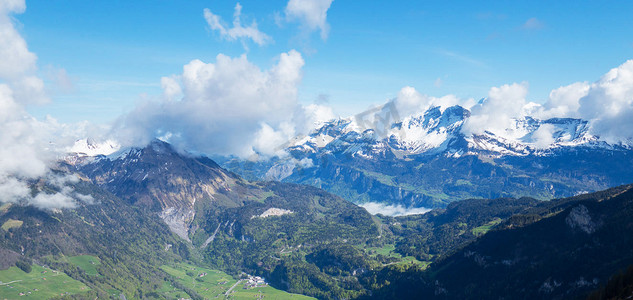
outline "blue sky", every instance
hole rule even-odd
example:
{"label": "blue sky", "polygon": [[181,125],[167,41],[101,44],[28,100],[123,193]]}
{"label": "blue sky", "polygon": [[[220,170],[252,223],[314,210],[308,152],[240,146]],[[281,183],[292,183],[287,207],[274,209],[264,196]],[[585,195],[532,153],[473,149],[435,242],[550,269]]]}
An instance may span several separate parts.
{"label": "blue sky", "polygon": [[245,53],[250,61],[263,69],[271,68],[279,54],[295,48],[304,58],[303,78],[299,87],[299,101],[306,104],[315,101],[321,95],[327,95],[330,104],[339,114],[351,114],[396,96],[403,86],[414,86],[420,93],[435,96],[450,94],[463,98],[484,98],[491,87],[516,82],[527,82],[529,86],[528,100],[543,103],[551,90],[578,81],[593,81],[633,56],[633,1],[349,1],[335,0],[327,11],[328,35],[324,41],[317,30],[309,31],[299,21],[290,21],[282,18],[287,1],[241,1],[243,25],[257,21],[259,31],[269,36],[273,41],[261,46],[250,40],[232,41],[223,38],[219,32],[211,29],[203,17],[203,9],[207,8],[230,24],[236,1],[109,1],[27,1],[26,13],[13,15],[19,24],[17,28],[28,44],[29,50],[37,55],[41,77],[50,80],[50,73],[64,68],[73,88],[57,89],[51,93],[52,102],[41,106],[29,106],[28,110],[39,119],[49,114],[62,122],[88,120],[107,122],[134,108],[138,102],[161,94],[160,77],[182,73],[183,66],[195,58],[211,64],[220,52],[233,58]]}

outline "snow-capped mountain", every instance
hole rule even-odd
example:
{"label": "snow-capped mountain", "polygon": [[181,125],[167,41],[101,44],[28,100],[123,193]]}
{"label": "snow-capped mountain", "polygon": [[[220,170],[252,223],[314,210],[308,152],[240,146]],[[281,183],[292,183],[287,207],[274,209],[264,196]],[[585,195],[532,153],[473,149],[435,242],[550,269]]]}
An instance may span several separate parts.
{"label": "snow-capped mountain", "polygon": [[[593,135],[588,121],[570,118],[552,118],[543,120],[528,116],[510,119],[503,130],[473,130],[471,111],[459,106],[433,107],[421,113],[411,115],[401,119],[390,116],[388,110],[379,109],[367,114],[325,122],[307,136],[298,137],[280,146],[289,155],[256,160],[246,160],[228,157],[213,157],[224,166],[245,178],[282,181],[307,184],[325,189],[353,202],[378,202],[409,207],[444,207],[450,202],[467,198],[530,197],[545,199],[570,196],[633,182],[633,151],[629,145],[608,143]],[[90,174],[96,166],[107,169],[94,169],[94,177],[98,184],[117,189],[128,184],[143,186],[153,177],[160,183],[156,187],[164,187],[162,174],[146,173],[144,154],[160,152],[176,153],[161,142],[155,141],[145,148],[119,150],[108,155],[86,156],[90,153],[113,150],[114,146],[97,146],[86,139],[84,148],[71,163],[79,166],[85,174]],[[200,189],[187,199],[205,197],[208,183],[201,182]],[[126,183],[115,181],[110,182],[108,177],[125,172]],[[166,213],[172,204],[164,202],[157,209]],[[192,217],[178,214],[188,220]],[[154,170],[162,170],[156,164]],[[193,201],[186,208],[193,207]]]}
{"label": "snow-capped mountain", "polygon": [[276,180],[308,184],[320,187],[355,202],[380,202],[407,206],[442,207],[452,201],[470,198],[520,197],[525,196],[543,199],[570,196],[580,193],[602,189],[633,181],[633,170],[625,166],[633,164],[633,150],[627,144],[609,144],[591,133],[590,123],[585,120],[569,118],[540,119],[528,116],[508,120],[506,128],[499,130],[473,130],[471,111],[460,106],[432,107],[423,112],[400,119],[389,117],[389,110],[375,109],[372,114],[333,120],[325,123],[308,135],[289,142],[282,146],[290,155],[247,162],[233,158],[216,159],[229,169],[250,179]]}
{"label": "snow-capped mountain", "polygon": [[86,156],[109,155],[119,150],[120,146],[117,142],[112,140],[108,140],[101,142],[97,142],[90,138],[78,139],[74,144],[67,152],[74,154],[81,157]]}
{"label": "snow-capped mountain", "polygon": [[613,147],[590,133],[590,127],[587,121],[569,118],[556,118],[541,120],[528,116],[512,119],[512,125],[500,133],[485,131],[478,133],[465,133],[464,127],[471,113],[461,106],[454,106],[443,109],[437,106],[429,109],[422,114],[414,115],[383,125],[389,128],[383,136],[376,134],[374,128],[362,128],[354,118],[340,119],[327,122],[306,137],[297,141],[288,148],[291,152],[302,151],[306,153],[329,152],[339,152],[368,157],[381,157],[388,151],[400,157],[411,155],[430,154],[434,155],[440,153],[451,156],[472,155],[484,154],[493,156],[512,155],[520,156],[533,155],[546,155],[559,148],[580,146],[609,148]]}

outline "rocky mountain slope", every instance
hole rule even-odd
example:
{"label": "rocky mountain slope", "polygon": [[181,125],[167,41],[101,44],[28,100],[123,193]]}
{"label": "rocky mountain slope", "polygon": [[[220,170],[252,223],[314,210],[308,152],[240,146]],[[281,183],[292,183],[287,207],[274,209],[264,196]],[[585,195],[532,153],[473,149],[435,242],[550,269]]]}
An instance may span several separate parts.
{"label": "rocky mountain slope", "polygon": [[147,147],[125,149],[107,156],[83,157],[73,163],[75,170],[89,178],[98,185],[136,206],[159,214],[175,233],[189,241],[189,235],[197,228],[192,228],[197,211],[207,206],[230,207],[240,206],[248,196],[256,197],[261,194],[237,176],[223,169],[207,157],[179,153],[170,145],[159,140],[154,140]]}

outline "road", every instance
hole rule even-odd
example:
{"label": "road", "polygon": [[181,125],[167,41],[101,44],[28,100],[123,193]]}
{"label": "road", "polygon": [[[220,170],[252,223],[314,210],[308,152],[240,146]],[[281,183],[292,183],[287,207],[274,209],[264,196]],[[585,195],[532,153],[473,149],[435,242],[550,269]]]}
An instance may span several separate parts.
{"label": "road", "polygon": [[238,280],[229,290],[226,291],[228,292],[225,292],[225,296],[228,296],[232,291],[235,287],[243,281],[243,279]]}
{"label": "road", "polygon": [[2,286],[17,282],[20,282],[24,280],[13,280],[15,281],[11,281],[6,283],[0,283],[0,286]]}

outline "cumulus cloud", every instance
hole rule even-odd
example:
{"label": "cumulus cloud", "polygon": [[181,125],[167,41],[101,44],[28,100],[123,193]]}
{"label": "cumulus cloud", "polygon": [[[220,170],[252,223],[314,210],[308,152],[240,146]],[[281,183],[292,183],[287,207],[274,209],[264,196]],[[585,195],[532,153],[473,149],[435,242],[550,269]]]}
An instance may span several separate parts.
{"label": "cumulus cloud", "polygon": [[275,65],[264,71],[248,60],[246,55],[231,57],[222,54],[218,55],[214,63],[206,63],[195,59],[183,67],[183,73],[177,76],[165,77],[162,81],[165,95],[183,94],[181,98],[167,97],[143,103],[130,113],[120,119],[114,129],[123,145],[141,145],[158,136],[164,136],[173,144],[179,147],[206,153],[248,156],[255,152],[270,153],[278,146],[293,137],[314,128],[314,124],[332,117],[331,109],[318,105],[303,106],[298,103],[297,92],[302,76],[303,58],[299,52],[292,50],[279,56]]}
{"label": "cumulus cloud", "polygon": [[[40,122],[28,114],[24,108],[25,105],[44,102],[48,100],[44,91],[44,82],[35,75],[37,56],[29,51],[25,41],[15,29],[11,15],[17,13],[22,13],[26,7],[24,1],[0,1],[0,63],[0,203],[17,203],[44,208],[61,208],[74,206],[73,191],[65,185],[68,179],[60,178],[53,174],[50,167],[64,148],[64,141],[68,139],[66,134],[62,134],[64,127],[51,118]],[[44,182],[56,187],[58,192],[42,192],[35,182]]]}
{"label": "cumulus cloud", "polygon": [[162,77],[161,80],[161,87],[163,91],[163,95],[165,99],[170,100],[177,100],[177,99],[182,97],[182,89],[180,84],[175,76],[171,76],[173,77]]}
{"label": "cumulus cloud", "polygon": [[[464,124],[463,132],[467,134],[477,134],[486,131],[510,137],[518,138],[525,133],[520,131],[512,132],[513,122],[526,116],[531,116],[543,120],[554,118],[575,118],[589,121],[590,133],[609,143],[616,144],[622,143],[630,145],[633,141],[633,127],[629,125],[633,117],[633,60],[629,60],[617,67],[610,70],[598,80],[592,83],[578,82],[557,88],[551,91],[546,102],[542,105],[526,101],[527,89],[527,83],[506,85],[491,88],[488,97],[480,103],[471,107],[471,116]],[[554,128],[546,124],[542,124],[539,129],[532,134],[531,138],[535,147],[545,147],[554,140],[552,136]]]}
{"label": "cumulus cloud", "polygon": [[546,103],[539,107],[535,115],[542,119],[559,117],[579,118],[590,122],[590,132],[601,139],[610,143],[630,143],[633,139],[633,128],[629,125],[633,117],[633,60],[629,60],[617,67],[612,69],[594,83],[579,82],[558,88],[551,92]]}
{"label": "cumulus cloud", "polygon": [[375,215],[380,214],[388,216],[402,216],[420,214],[428,213],[431,209],[421,207],[415,208],[407,208],[401,205],[387,205],[382,203],[368,202],[369,203],[358,204],[365,209],[371,214]]}
{"label": "cumulus cloud", "polygon": [[3,1],[0,5],[0,58],[0,78],[11,84],[13,96],[18,101],[22,103],[45,103],[49,101],[44,92],[44,84],[42,80],[35,75],[37,68],[36,64],[37,56],[28,50],[26,42],[15,28],[11,15],[24,12],[26,6],[24,1],[11,0],[9,1]]}
{"label": "cumulus cloud", "polygon": [[214,14],[207,8],[204,9],[204,18],[211,29],[219,32],[222,37],[228,40],[232,41],[240,39],[244,42],[246,38],[251,40],[260,46],[272,41],[272,38],[259,30],[256,21],[254,21],[248,26],[243,26],[241,22],[241,16],[242,6],[238,3],[237,3],[234,11],[232,28],[225,24],[220,16]]}
{"label": "cumulus cloud", "polygon": [[616,68],[612,69],[597,81],[590,85],[585,95],[578,100],[579,102],[578,115],[584,119],[591,121],[591,128],[593,133],[599,136],[604,140],[611,143],[628,142],[633,141],[633,128],[630,121],[633,120],[633,60],[629,60]]}
{"label": "cumulus cloud", "polygon": [[586,96],[589,90],[590,86],[587,82],[578,82],[569,85],[560,87],[550,92],[547,102],[543,106],[538,116],[544,119],[555,117],[571,117],[576,118],[580,117],[578,110],[580,107],[580,98]]}
{"label": "cumulus cloud", "polygon": [[299,131],[305,132],[306,131],[321,126],[324,122],[329,121],[335,118],[336,116],[330,106],[323,105],[319,104],[312,104],[300,107],[301,111],[297,113],[296,123],[300,126]]}
{"label": "cumulus cloud", "polygon": [[321,37],[323,40],[327,39],[330,27],[327,21],[327,12],[332,4],[333,0],[289,0],[285,9],[286,19],[290,21],[298,21],[310,31],[319,30]]}
{"label": "cumulus cloud", "polygon": [[515,83],[514,84],[491,88],[486,99],[475,105],[471,109],[471,117],[467,119],[462,130],[467,134],[481,134],[487,131],[496,134],[507,134],[506,129],[513,127],[513,120],[526,115],[526,109],[532,105],[525,100],[528,90],[527,82],[519,84]]}
{"label": "cumulus cloud", "polygon": [[[6,84],[0,84],[0,203],[17,203],[25,205],[31,205],[41,208],[65,208],[74,206],[73,193],[65,185],[73,182],[72,178],[55,176],[50,169],[60,154],[64,152],[66,143],[71,140],[69,136],[63,133],[65,126],[59,125],[52,119],[41,121],[36,120],[26,113],[21,105],[15,101],[12,95],[11,87]],[[32,184],[41,180],[58,188],[58,192],[51,193],[42,191]]]}

